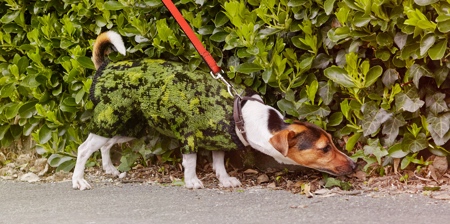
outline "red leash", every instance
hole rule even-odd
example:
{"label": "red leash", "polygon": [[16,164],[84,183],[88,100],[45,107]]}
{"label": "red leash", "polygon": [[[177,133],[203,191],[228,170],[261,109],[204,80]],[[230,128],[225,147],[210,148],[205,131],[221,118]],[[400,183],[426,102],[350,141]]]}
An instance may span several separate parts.
{"label": "red leash", "polygon": [[180,12],[171,0],[162,0],[162,1],[166,7],[170,12],[182,29],[194,46],[203,59],[209,67],[211,71],[211,76],[215,79],[219,79],[225,84],[230,95],[234,97],[240,98],[240,96],[232,85],[228,82],[222,76],[223,72],[217,64],[213,57],[211,55],[204,47],[200,40],[197,37],[192,29],[186,21]]}
{"label": "red leash", "polygon": [[190,40],[200,55],[207,64],[212,72],[212,73],[217,74],[221,72],[221,70],[216,63],[214,59],[211,55],[204,47],[200,40],[197,37],[192,29],[186,21],[180,12],[176,7],[171,0],[162,0],[162,1],[166,7],[171,13],[182,29],[187,36]]}

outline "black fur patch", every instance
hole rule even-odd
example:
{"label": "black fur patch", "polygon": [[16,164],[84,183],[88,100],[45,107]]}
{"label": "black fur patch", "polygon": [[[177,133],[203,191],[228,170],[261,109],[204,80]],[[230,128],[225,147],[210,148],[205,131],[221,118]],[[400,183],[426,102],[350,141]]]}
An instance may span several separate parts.
{"label": "black fur patch", "polygon": [[269,109],[268,114],[269,112],[268,121],[268,130],[272,132],[272,133],[275,132],[279,131],[285,128],[287,124],[284,121],[274,109]]}
{"label": "black fur patch", "polygon": [[297,146],[299,150],[304,150],[313,148],[313,147],[318,139],[322,136],[322,134],[321,130],[314,127],[310,128],[300,133],[299,132],[295,138],[297,140],[298,144]]}

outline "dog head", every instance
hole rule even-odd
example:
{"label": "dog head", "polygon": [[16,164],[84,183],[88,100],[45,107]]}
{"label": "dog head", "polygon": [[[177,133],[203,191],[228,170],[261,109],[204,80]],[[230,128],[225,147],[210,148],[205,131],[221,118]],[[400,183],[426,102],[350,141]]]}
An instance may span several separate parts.
{"label": "dog head", "polygon": [[309,123],[299,122],[297,121],[289,125],[284,129],[276,132],[270,140],[271,145],[283,155],[289,158],[300,165],[311,168],[334,175],[340,176],[352,173],[356,165],[350,158],[336,148],[330,136],[327,132],[315,125]]}

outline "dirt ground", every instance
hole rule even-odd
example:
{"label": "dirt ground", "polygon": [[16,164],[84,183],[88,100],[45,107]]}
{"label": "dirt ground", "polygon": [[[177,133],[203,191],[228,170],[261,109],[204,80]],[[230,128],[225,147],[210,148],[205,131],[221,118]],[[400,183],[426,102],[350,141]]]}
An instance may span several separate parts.
{"label": "dirt ground", "polygon": [[[450,176],[446,157],[433,157],[428,158],[433,161],[433,165],[414,170],[410,169],[402,170],[391,166],[385,167],[383,177],[373,172],[366,173],[360,170],[351,175],[343,177],[331,177],[310,169],[304,169],[293,171],[286,168],[268,168],[264,170],[253,168],[238,168],[228,165],[227,169],[231,176],[235,176],[241,181],[243,189],[259,186],[263,188],[288,191],[294,194],[300,194],[310,198],[316,195],[328,196],[341,195],[354,195],[368,193],[399,194],[403,193],[414,194],[422,194],[437,199],[450,200]],[[119,178],[105,175],[99,166],[90,167],[86,169],[86,179],[90,182],[105,182],[119,185],[126,183],[145,183],[165,185],[183,185],[183,175],[181,163],[152,165],[147,167],[138,164]],[[0,153],[0,178],[7,180],[14,180],[26,182],[53,182],[70,181],[72,174],[64,172],[55,172],[54,168],[49,167],[45,158],[40,158],[35,155],[27,154],[18,155],[15,160],[6,164],[5,155]],[[212,169],[211,162],[204,158],[199,160],[199,164],[197,170],[199,178],[203,181],[205,188],[221,188]],[[360,168],[365,164],[361,163]]]}

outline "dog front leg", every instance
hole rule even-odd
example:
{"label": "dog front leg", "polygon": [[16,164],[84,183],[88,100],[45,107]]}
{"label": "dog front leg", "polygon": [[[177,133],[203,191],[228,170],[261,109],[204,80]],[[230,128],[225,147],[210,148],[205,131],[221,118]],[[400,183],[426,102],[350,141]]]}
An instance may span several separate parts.
{"label": "dog front leg", "polygon": [[182,164],[184,168],[184,173],[185,187],[188,188],[192,188],[196,189],[204,187],[202,183],[198,178],[196,174],[196,168],[197,154],[195,153],[191,153],[189,154],[183,154],[183,159]]}
{"label": "dog front leg", "polygon": [[225,168],[224,160],[225,154],[223,151],[212,151],[213,163],[213,169],[215,170],[217,178],[219,179],[220,183],[223,187],[237,187],[241,185],[240,181],[236,178],[234,177],[230,177]]}
{"label": "dog front leg", "polygon": [[104,137],[99,136],[91,133],[86,140],[86,141],[81,144],[78,149],[78,153],[75,168],[73,173],[72,180],[73,188],[83,190],[88,189],[92,189],[88,182],[84,178],[84,173],[85,165],[88,159],[92,154],[94,152],[100,148],[107,143],[109,139]]}

